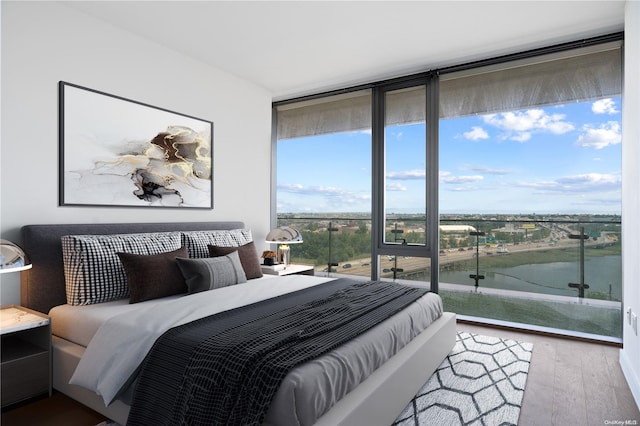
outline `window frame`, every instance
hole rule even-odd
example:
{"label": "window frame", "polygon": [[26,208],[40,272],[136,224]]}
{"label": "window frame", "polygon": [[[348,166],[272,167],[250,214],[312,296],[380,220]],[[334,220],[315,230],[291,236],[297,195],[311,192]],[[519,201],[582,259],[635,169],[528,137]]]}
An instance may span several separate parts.
{"label": "window frame", "polygon": [[[372,118],[372,231],[372,279],[378,280],[380,276],[379,256],[390,255],[429,258],[431,265],[438,265],[439,220],[438,213],[438,81],[436,74],[428,73],[413,79],[392,82],[375,87],[373,93]],[[403,245],[395,243],[385,242],[385,227],[386,223],[385,200],[386,169],[385,164],[385,93],[418,86],[424,86],[426,90],[425,121],[426,159],[425,211],[426,215],[426,240],[424,245]],[[438,268],[431,268],[431,291],[437,291],[438,275]]]}
{"label": "window frame", "polygon": [[[442,68],[412,75],[279,101],[273,102],[272,107],[271,192],[271,228],[276,227],[277,220],[277,107],[284,105],[367,89],[372,89],[372,175],[371,236],[372,240],[371,267],[371,279],[380,280],[379,256],[396,255],[429,258],[431,263],[431,290],[437,293],[439,278],[439,163],[439,76],[492,65],[498,65],[519,60],[613,42],[621,42],[624,38],[624,32],[619,32],[560,44]],[[425,245],[402,245],[384,242],[385,222],[384,202],[385,184],[384,140],[385,118],[384,94],[390,91],[420,85],[426,85],[426,197],[426,229],[427,235]]]}

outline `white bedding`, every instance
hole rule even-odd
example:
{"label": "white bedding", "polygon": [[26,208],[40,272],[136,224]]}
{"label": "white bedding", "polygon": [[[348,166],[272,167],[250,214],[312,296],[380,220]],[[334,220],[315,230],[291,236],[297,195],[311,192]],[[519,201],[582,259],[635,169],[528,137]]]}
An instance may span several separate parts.
{"label": "white bedding", "polygon": [[[331,279],[308,276],[296,276],[274,277],[270,276],[243,284],[188,296],[166,298],[130,305],[127,301],[111,302],[90,306],[63,306],[54,308],[51,312],[54,326],[54,335],[88,346],[70,382],[98,393],[107,405],[117,396],[157,338],[169,328],[212,314],[325,282]],[[438,296],[430,293],[424,296],[409,308],[384,322],[385,327],[376,327],[352,342],[342,346],[339,352],[328,354],[293,370],[285,379],[265,420],[269,423],[276,418],[279,424],[311,424],[329,409],[339,399],[355,387],[373,371],[441,315],[442,303]]]}
{"label": "white bedding", "polygon": [[[105,405],[109,405],[123,388],[160,335],[169,329],[203,317],[271,298],[276,296],[319,284],[331,279],[317,277],[285,276],[284,279],[256,279],[246,283],[171,299],[158,299],[155,303],[130,305],[136,307],[123,313],[112,316],[100,326],[91,340],[70,382],[93,391],[103,398]],[[247,286],[252,286],[248,292]]]}
{"label": "white bedding", "polygon": [[[153,306],[165,304],[174,299],[184,297],[186,295],[177,295],[134,304],[130,304],[128,299],[122,299],[98,304],[73,306],[68,304],[56,306],[50,310],[49,314],[52,319],[52,334],[82,346],[87,346],[101,325],[109,319],[117,315],[138,310],[142,307],[148,309]],[[248,281],[245,285],[253,284],[257,285],[278,276],[266,275],[261,278]],[[318,283],[328,281],[328,278],[316,277]],[[303,288],[307,284],[302,284],[297,288]]]}

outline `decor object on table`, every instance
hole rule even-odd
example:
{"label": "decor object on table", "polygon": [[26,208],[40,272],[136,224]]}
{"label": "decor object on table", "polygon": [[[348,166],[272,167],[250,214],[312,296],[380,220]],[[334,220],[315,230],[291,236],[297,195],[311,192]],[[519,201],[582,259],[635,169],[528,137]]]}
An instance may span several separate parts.
{"label": "decor object on table", "polygon": [[0,239],[0,273],[12,272],[16,272],[29,269],[32,267],[25,252],[17,245],[7,240]]}
{"label": "decor object on table", "polygon": [[61,81],[59,85],[59,114],[60,176],[59,205],[86,205],[148,207],[213,208],[212,150],[213,123],[208,121]]}
{"label": "decor object on table", "polygon": [[276,264],[277,254],[275,251],[270,250],[266,250],[262,252],[261,258],[265,259],[264,260],[262,264],[270,266]]}
{"label": "decor object on table", "polygon": [[278,244],[278,263],[282,263],[285,265],[285,269],[290,263],[290,251],[289,244],[303,243],[302,236],[298,230],[287,226],[283,226],[272,230],[267,234],[266,241],[268,243],[273,243]]}

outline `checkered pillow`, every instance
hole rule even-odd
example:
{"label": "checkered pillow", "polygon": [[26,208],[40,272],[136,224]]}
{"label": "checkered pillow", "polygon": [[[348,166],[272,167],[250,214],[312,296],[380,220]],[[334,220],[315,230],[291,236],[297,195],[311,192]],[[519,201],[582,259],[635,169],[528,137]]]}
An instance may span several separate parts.
{"label": "checkered pillow", "polygon": [[190,231],[186,232],[182,232],[182,245],[187,247],[190,258],[203,258],[210,257],[208,246],[210,245],[222,247],[239,247],[253,241],[250,229],[235,229],[233,230]]}
{"label": "checkered pillow", "polygon": [[175,250],[181,248],[181,238],[179,232],[167,232],[163,233],[127,234],[101,235],[81,235],[63,236],[61,240],[62,244],[64,268],[66,285],[67,303],[73,305],[86,305],[100,303],[129,297],[126,275],[123,266],[116,253],[120,252],[138,254],[157,254]]}

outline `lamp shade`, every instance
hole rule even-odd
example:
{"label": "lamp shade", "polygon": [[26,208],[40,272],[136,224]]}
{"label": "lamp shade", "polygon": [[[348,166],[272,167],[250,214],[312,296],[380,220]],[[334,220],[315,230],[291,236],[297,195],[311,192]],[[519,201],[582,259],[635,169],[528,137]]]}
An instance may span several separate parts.
{"label": "lamp shade", "polygon": [[293,228],[285,226],[281,226],[283,227],[276,228],[270,231],[266,237],[265,242],[270,243],[290,244],[299,243],[303,242],[302,236],[299,231]]}
{"label": "lamp shade", "polygon": [[7,240],[0,239],[0,273],[15,272],[30,269],[32,266],[23,250],[15,244]]}

